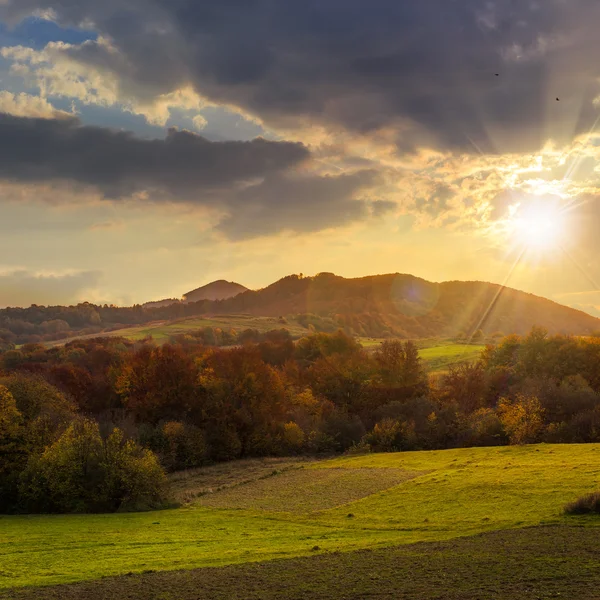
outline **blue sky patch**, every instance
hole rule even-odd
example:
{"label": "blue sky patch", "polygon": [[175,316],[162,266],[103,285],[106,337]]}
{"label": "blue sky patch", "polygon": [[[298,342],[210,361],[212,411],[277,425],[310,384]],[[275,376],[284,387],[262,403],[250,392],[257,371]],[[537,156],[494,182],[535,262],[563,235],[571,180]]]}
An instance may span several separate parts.
{"label": "blue sky patch", "polygon": [[50,42],[55,42],[60,41],[72,44],[79,44],[89,40],[94,40],[98,38],[95,32],[86,30],[69,28],[63,28],[51,21],[35,17],[31,17],[26,19],[13,28],[9,28],[0,22],[0,46],[8,46],[21,45],[30,47],[38,50],[42,49]]}

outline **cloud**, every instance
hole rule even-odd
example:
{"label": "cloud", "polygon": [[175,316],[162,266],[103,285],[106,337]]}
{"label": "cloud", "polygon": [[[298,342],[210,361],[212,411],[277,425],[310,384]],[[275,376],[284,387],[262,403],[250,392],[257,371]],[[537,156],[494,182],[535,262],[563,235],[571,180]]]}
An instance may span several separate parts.
{"label": "cloud", "polygon": [[269,141],[259,138],[249,142],[212,142],[190,132],[170,129],[165,140],[145,140],[127,132],[98,127],[84,126],[75,118],[56,120],[23,118],[0,114],[0,178],[10,181],[34,182],[39,181],[70,181],[99,188],[107,197],[116,198],[126,197],[136,193],[153,192],[167,195],[170,200],[184,199],[202,202],[204,193],[223,188],[228,188],[290,168],[309,158],[309,151],[300,143]]}
{"label": "cloud", "polygon": [[[139,138],[130,133],[98,127],[83,126],[77,119],[33,119],[0,114],[0,178],[11,184],[20,183],[28,189],[55,184],[57,189],[70,183],[79,190],[82,201],[99,196],[116,201],[152,201],[158,203],[178,203],[211,209],[220,220],[216,229],[232,239],[251,238],[285,231],[310,232],[340,226],[389,211],[393,204],[388,201],[371,199],[370,190],[380,183],[380,176],[372,169],[334,175],[322,174],[301,167],[310,163],[310,151],[300,143],[264,140],[213,142],[191,132],[170,129],[165,140]],[[113,221],[95,225],[94,229],[114,227]],[[56,196],[49,187],[40,197]],[[72,203],[72,191],[67,196]]]}
{"label": "cloud", "polygon": [[23,93],[14,94],[7,91],[0,91],[0,113],[21,117],[42,118],[49,119],[72,118],[71,114],[55,108],[44,98]]}
{"label": "cloud", "polygon": [[[508,0],[482,0],[410,2],[343,0],[310,0],[295,2],[220,0],[104,0],[7,0],[0,15],[15,21],[37,11],[50,11],[61,24],[93,26],[100,38],[79,45],[53,44],[45,50],[48,61],[88,74],[96,83],[81,94],[106,85],[105,93],[143,106],[190,88],[206,102],[234,106],[277,128],[300,128],[315,123],[365,134],[391,129],[399,150],[410,150],[423,146],[466,151],[502,152],[538,149],[549,136],[564,144],[575,133],[585,131],[595,119],[593,100],[598,94],[596,55],[600,49],[597,27],[600,22],[600,5],[594,0],[547,0],[543,3]],[[49,65],[34,61],[27,67],[44,77]],[[75,77],[69,84],[80,85]]]}
{"label": "cloud", "polygon": [[378,175],[374,172],[369,170],[337,176],[285,176],[275,175],[266,179],[261,183],[242,190],[229,199],[229,215],[219,223],[218,229],[232,239],[243,239],[265,235],[280,231],[311,232],[337,227],[368,218],[370,206],[374,205],[374,210],[381,210],[381,205],[356,196],[376,184]]}
{"label": "cloud", "polygon": [[[10,73],[21,78],[28,87],[37,87],[42,95],[75,99],[87,105],[111,106],[118,105],[127,112],[144,116],[151,125],[163,126],[167,124],[173,109],[189,111],[198,111],[206,105],[199,96],[190,86],[170,92],[164,93],[154,87],[149,91],[145,85],[132,83],[127,89],[120,85],[117,75],[104,68],[92,66],[73,59],[69,56],[69,49],[85,47],[86,42],[81,46],[75,46],[62,42],[50,42],[42,51],[23,46],[17,46],[0,48],[0,56],[12,62]],[[102,37],[94,43],[105,46],[111,55],[117,52]]]}
{"label": "cloud", "polygon": [[101,276],[99,272],[92,271],[64,274],[38,274],[24,270],[0,273],[0,308],[10,306],[28,306],[33,303],[48,305],[64,305],[82,300],[86,292],[96,286]]}

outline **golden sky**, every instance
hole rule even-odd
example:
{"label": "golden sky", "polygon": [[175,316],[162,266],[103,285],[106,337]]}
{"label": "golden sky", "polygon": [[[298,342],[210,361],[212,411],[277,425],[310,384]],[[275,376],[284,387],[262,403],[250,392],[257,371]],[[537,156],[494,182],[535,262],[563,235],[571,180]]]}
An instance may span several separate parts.
{"label": "golden sky", "polygon": [[478,279],[508,284],[600,315],[599,163],[600,69],[598,65],[600,7],[596,1],[431,0],[415,3],[386,0],[310,0],[298,2],[220,0],[0,0],[0,306],[95,301],[127,304],[174,296],[221,277],[258,288],[290,273],[330,271],[349,277],[388,272],[410,273],[433,281]]}

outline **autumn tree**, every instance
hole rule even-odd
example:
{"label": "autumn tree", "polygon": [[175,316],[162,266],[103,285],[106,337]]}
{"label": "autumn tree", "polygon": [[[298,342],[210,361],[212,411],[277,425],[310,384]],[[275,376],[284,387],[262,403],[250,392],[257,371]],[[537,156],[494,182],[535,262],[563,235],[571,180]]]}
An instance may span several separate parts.
{"label": "autumn tree", "polygon": [[508,436],[511,444],[524,444],[536,442],[544,427],[543,414],[543,409],[537,396],[518,394],[515,399],[502,398],[499,402],[498,407],[498,414],[504,430]]}
{"label": "autumn tree", "polygon": [[166,344],[159,347],[145,346],[140,349],[124,365],[116,377],[115,388],[128,410],[140,421],[154,423],[164,420],[181,418],[201,410],[201,390],[197,382],[198,375],[195,363],[180,346]]}

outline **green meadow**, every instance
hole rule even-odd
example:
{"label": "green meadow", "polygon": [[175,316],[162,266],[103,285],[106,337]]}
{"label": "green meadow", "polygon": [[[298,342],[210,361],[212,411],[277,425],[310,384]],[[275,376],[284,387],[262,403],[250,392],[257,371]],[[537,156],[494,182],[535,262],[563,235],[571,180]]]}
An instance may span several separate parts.
{"label": "green meadow", "polygon": [[595,519],[563,516],[563,505],[583,494],[600,488],[600,445],[583,445],[545,445],[363,455],[313,462],[292,462],[279,469],[277,463],[266,463],[264,470],[254,469],[255,479],[243,479],[247,464],[217,467],[212,483],[202,470],[177,481],[179,487],[187,483],[195,491],[181,508],[147,513],[95,515],[14,516],[0,517],[0,589],[54,585],[112,576],[261,562],[278,559],[401,546],[423,542],[440,542],[483,533],[543,525],[596,525]]}

